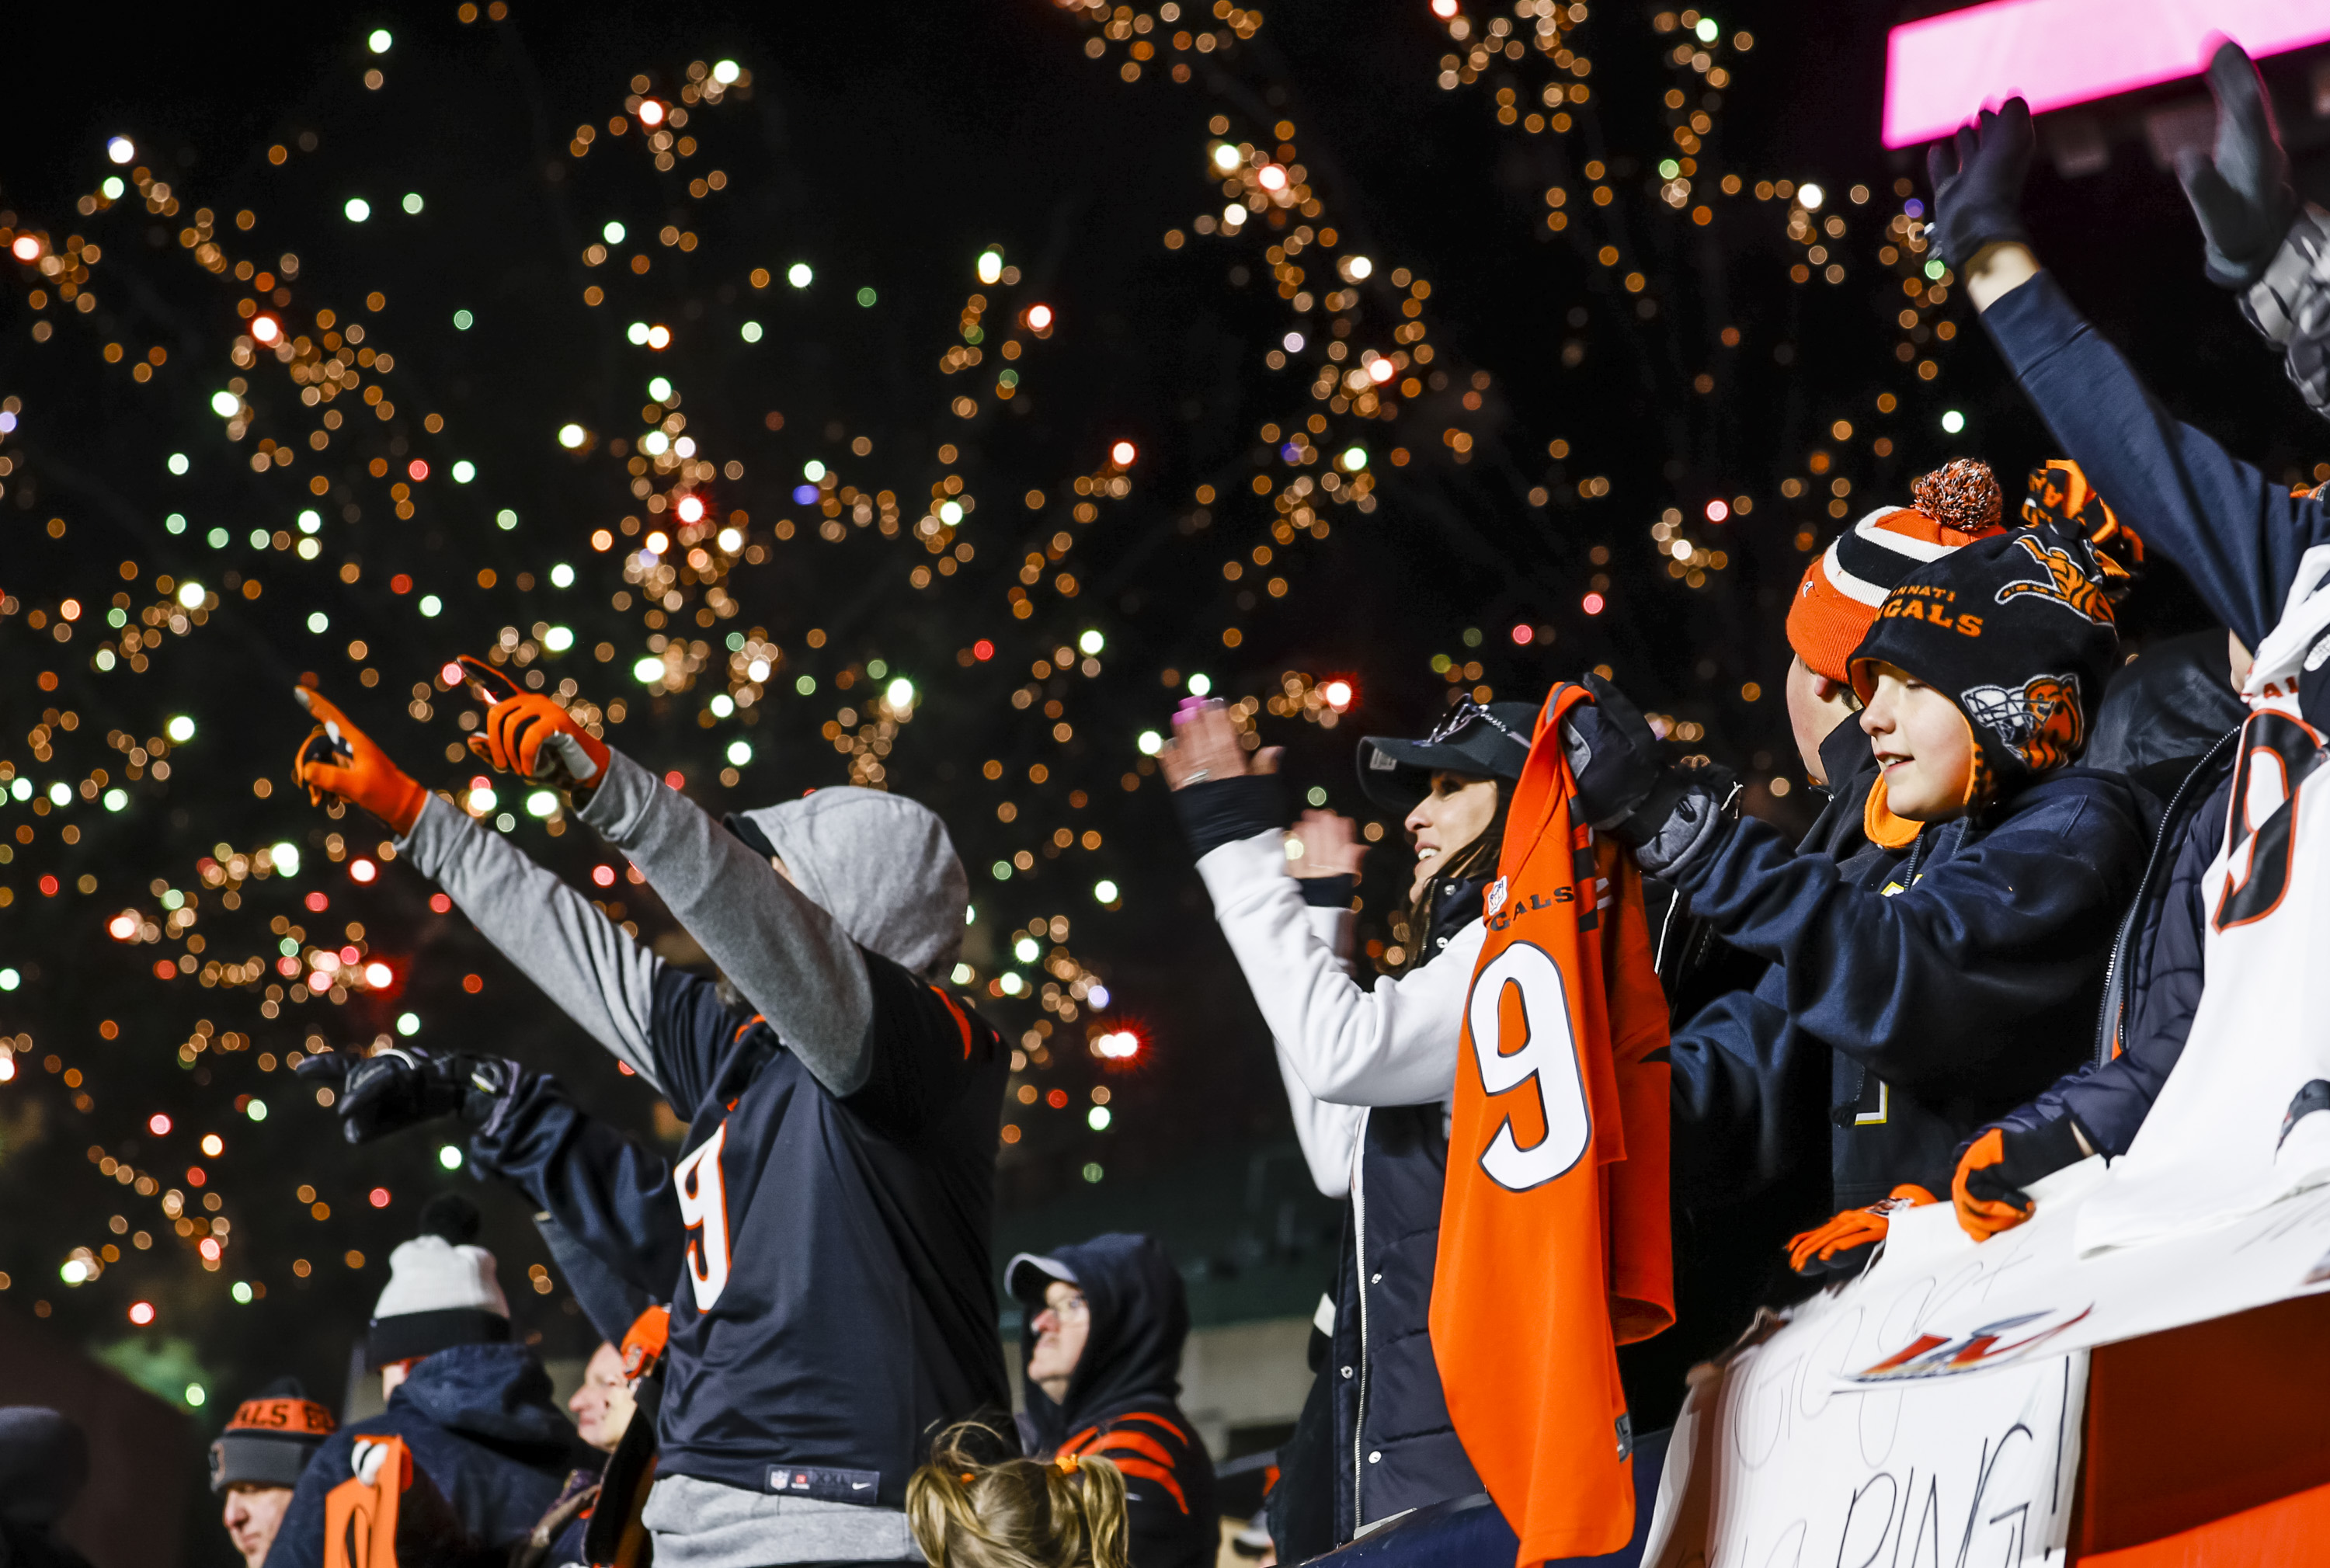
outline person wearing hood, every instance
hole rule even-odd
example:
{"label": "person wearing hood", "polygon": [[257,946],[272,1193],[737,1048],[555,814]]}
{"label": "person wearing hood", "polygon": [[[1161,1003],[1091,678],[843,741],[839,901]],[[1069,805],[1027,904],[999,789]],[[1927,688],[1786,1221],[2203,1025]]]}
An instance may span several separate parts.
{"label": "person wearing hood", "polygon": [[1328,1550],[1397,1515],[1483,1489],[1450,1422],[1427,1330],[1446,1155],[1447,1101],[1454,1091],[1462,1012],[1482,942],[1481,891],[1495,874],[1506,805],[1528,756],[1537,710],[1527,703],[1475,704],[1463,697],[1438,729],[1422,741],[1369,737],[1359,743],[1359,779],[1371,800],[1403,816],[1417,853],[1401,950],[1371,990],[1356,983],[1349,955],[1359,847],[1349,818],[1311,812],[1290,836],[1275,750],[1248,754],[1219,703],[1186,705],[1160,760],[1219,924],[1268,1027],[1313,1182],[1325,1195],[1350,1199],[1332,1294],[1318,1315],[1331,1345],[1291,1449],[1328,1452],[1331,1478],[1303,1497],[1306,1459],[1289,1452],[1273,1516],[1282,1550],[1302,1557]]}
{"label": "person wearing hood", "polygon": [[56,1525],[78,1500],[90,1478],[90,1458],[88,1438],[77,1422],[55,1410],[34,1406],[0,1407],[0,1563],[8,1568],[90,1568],[85,1558],[56,1534]]}
{"label": "person wearing hood", "polygon": [[672,1302],[658,1429],[661,1459],[644,1518],[667,1568],[765,1568],[769,1563],[896,1560],[913,1554],[905,1489],[934,1430],[1007,1405],[989,1242],[1007,1048],[968,1004],[934,985],[954,963],[968,906],[968,881],[942,822],[923,806],[877,790],[836,788],[731,818],[725,827],[536,693],[495,703],[477,745],[491,764],[567,790],[582,818],[624,855],[743,996],[665,963],[510,843],[410,779],[318,693],[299,696],[319,722],[295,764],[301,783],[362,806],[402,835],[400,851],[575,1020],[662,1095],[689,1127],[677,1164],[661,1170],[607,1129],[591,1145],[563,1144],[543,1081],[489,1095],[504,1111],[482,1129],[564,1185],[545,1206],[589,1241],[563,1202],[595,1212],[619,1241],[602,1252],[671,1271],[631,1280]]}
{"label": "person wearing hood", "polygon": [[223,1494],[223,1524],[248,1568],[260,1568],[279,1529],[294,1490],[309,1459],[338,1424],[327,1407],[307,1398],[298,1379],[286,1377],[276,1382],[238,1406],[220,1436],[209,1448],[210,1484],[213,1494]]}
{"label": "person wearing hood", "polygon": [[554,1402],[548,1373],[527,1347],[512,1342],[509,1311],[492,1252],[473,1243],[480,1219],[474,1205],[455,1195],[440,1195],[423,1208],[421,1233],[392,1252],[389,1280],[378,1299],[365,1338],[367,1364],[379,1374],[388,1406],[381,1415],[345,1424],[323,1441],[301,1473],[268,1561],[272,1568],[320,1568],[327,1560],[327,1497],[345,1481],[371,1479],[364,1460],[371,1438],[399,1437],[469,1546],[494,1550],[522,1543],[558,1495],[579,1455],[573,1427]]}
{"label": "person wearing hood", "polygon": [[[2081,1056],[2117,920],[2139,873],[2144,828],[2125,780],[2076,767],[2095,700],[2117,657],[2115,618],[2086,539],[2026,527],[1969,543],[1913,571],[1891,591],[1847,666],[1880,772],[1863,806],[1864,850],[1842,861],[1796,853],[1771,826],[1725,812],[1723,783],[1664,763],[1646,723],[1605,683],[1588,677],[1598,702],[1575,709],[1566,735],[1586,819],[1633,847],[1644,873],[1668,878],[1732,944],[1772,964],[1753,1001],[1780,1015],[1775,1040],[1802,1074],[1826,1056],[1833,1199],[1844,1214],[1790,1244],[1799,1271],[1862,1266],[1892,1204],[1929,1201],[1948,1189],[1959,1144],[1984,1122],[2044,1087]],[[1679,1116],[1678,1147],[1694,1134]]]}
{"label": "person wearing hood", "polygon": [[1193,1425],[1178,1404],[1179,1365],[1189,1326],[1184,1282],[1158,1240],[1146,1235],[1111,1233],[1042,1254],[1018,1253],[1006,1268],[1006,1290],[1022,1305],[1025,1412],[1018,1419],[1024,1450],[1034,1459],[1106,1458],[1122,1473],[1130,1529],[1129,1568],[1206,1568],[1216,1561],[1221,1538],[1212,1463]]}

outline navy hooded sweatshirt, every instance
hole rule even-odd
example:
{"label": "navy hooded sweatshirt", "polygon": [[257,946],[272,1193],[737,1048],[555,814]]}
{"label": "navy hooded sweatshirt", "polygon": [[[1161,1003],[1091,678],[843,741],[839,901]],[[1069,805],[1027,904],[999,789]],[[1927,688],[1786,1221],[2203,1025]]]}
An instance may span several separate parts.
{"label": "navy hooded sweatshirt", "polygon": [[[838,1100],[822,1090],[761,1019],[723,1001],[714,982],[668,967],[656,974],[648,1039],[659,1077],[691,1125],[679,1167],[581,1111],[552,1077],[525,1073],[471,1144],[477,1171],[513,1180],[595,1258],[673,1310],[659,1430],[663,1472],[700,1476],[749,1490],[781,1490],[773,1473],[826,1500],[902,1506],[906,1479],[936,1428],[1005,1403],[985,1259],[996,1111],[1007,1060],[991,1026],[877,955],[866,955],[875,1001],[874,1072],[859,1092]],[[720,1190],[735,1233],[711,1242],[682,1200],[691,1167],[700,1188]]]}
{"label": "navy hooded sweatshirt", "polygon": [[1036,1346],[1034,1322],[1051,1280],[1065,1277],[1084,1293],[1090,1313],[1087,1337],[1064,1400],[1056,1402],[1031,1380],[1026,1382],[1022,1438],[1031,1456],[1047,1458],[1059,1453],[1107,1458],[1123,1471],[1127,1492],[1131,1568],[1204,1568],[1216,1561],[1220,1541],[1213,1467],[1195,1427],[1178,1405],[1179,1365],[1189,1326],[1184,1283],[1160,1242],[1148,1235],[1109,1233],[1042,1255],[1014,1258],[1006,1284],[1028,1309],[1022,1338],[1022,1372]]}
{"label": "navy hooded sweatshirt", "polygon": [[382,1415],[343,1426],[320,1447],[301,1477],[267,1561],[270,1568],[321,1568],[327,1494],[351,1477],[355,1444],[361,1438],[395,1436],[403,1439],[417,1466],[448,1503],[465,1533],[478,1545],[500,1548],[525,1539],[558,1496],[572,1469],[598,1457],[580,1446],[571,1422],[554,1402],[549,1376],[530,1351],[516,1345],[455,1346],[425,1357],[393,1393]]}
{"label": "navy hooded sweatshirt", "polygon": [[[2330,539],[2330,511],[2318,495],[2297,496],[2163,409],[2115,347],[2082,317],[2051,275],[2043,272],[1994,301],[1981,320],[2067,455],[2154,551],[2182,569],[2205,604],[2245,646],[2255,649],[2278,620],[2305,552]],[[2073,1115],[2096,1149],[2124,1154],[2184,1046],[2204,975],[2200,879],[2221,841],[2231,794],[2229,770],[2197,810],[2177,814],[2148,881],[2160,888],[2137,912],[2125,979],[2126,1000],[2106,1022],[2110,1034],[2089,1062],[2000,1122],[2026,1129]]]}
{"label": "navy hooded sweatshirt", "polygon": [[1795,1146],[1795,1111],[1826,1082],[1833,1205],[1839,1209],[1873,1203],[1904,1182],[1946,1193],[1957,1148],[1978,1128],[2043,1089],[2084,1057],[2116,925],[2141,870],[2144,833],[2132,793],[2123,779],[2073,766],[2044,775],[1976,815],[1928,827],[1907,850],[1866,844],[1843,860],[1797,852],[1774,827],[1748,817],[1719,824],[1716,840],[1671,875],[1696,914],[1709,920],[1731,945],[1771,963],[1754,990],[1719,997],[1672,1035],[1676,1184],[1687,1202],[1711,1192],[1743,1196],[1769,1183],[1805,1151]]}

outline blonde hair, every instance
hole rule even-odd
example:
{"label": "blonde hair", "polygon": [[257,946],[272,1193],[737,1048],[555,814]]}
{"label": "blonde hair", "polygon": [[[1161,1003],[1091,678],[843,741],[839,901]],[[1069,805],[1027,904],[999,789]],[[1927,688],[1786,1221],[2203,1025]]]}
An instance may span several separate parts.
{"label": "blonde hair", "polygon": [[1011,1446],[995,1431],[976,1422],[963,1422],[940,1434],[930,1462],[917,1470],[908,1481],[906,1509],[914,1541],[933,1568],[1126,1568],[1127,1532],[1124,1482],[1119,1469],[1105,1458],[1064,1455],[1052,1461],[1016,1458],[988,1463],[973,1457],[975,1447],[992,1453]]}

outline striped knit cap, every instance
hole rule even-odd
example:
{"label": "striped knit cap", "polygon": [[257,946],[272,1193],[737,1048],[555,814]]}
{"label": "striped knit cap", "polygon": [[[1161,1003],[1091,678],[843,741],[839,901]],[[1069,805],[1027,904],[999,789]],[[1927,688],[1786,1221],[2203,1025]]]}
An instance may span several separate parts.
{"label": "striped knit cap", "polygon": [[1988,465],[1971,459],[1958,459],[1914,481],[1912,508],[1883,507],[1871,513],[1837,537],[1805,571],[1788,614],[1786,630],[1791,647],[1814,674],[1849,685],[1848,659],[1874,621],[1890,591],[1913,571],[1974,540],[1999,533],[2003,496]]}

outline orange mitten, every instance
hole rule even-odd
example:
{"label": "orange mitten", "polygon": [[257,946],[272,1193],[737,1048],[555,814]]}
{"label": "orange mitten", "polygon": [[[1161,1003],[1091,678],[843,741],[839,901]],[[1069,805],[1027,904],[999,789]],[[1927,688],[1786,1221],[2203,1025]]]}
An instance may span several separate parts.
{"label": "orange mitten", "polygon": [[538,693],[521,693],[495,703],[487,714],[482,732],[468,741],[472,752],[498,770],[516,772],[521,778],[568,789],[590,789],[601,779],[609,758],[608,748],[586,731],[550,697]]}
{"label": "orange mitten", "polygon": [[319,722],[295,754],[294,779],[308,789],[312,802],[318,803],[327,792],[358,806],[403,836],[410,832],[427,798],[427,791],[390,760],[384,751],[319,693],[303,686],[295,688],[295,697]]}
{"label": "orange mitten", "polygon": [[1831,1271],[1812,1265],[1828,1264],[1842,1253],[1851,1253],[1883,1240],[1888,1233],[1890,1214],[1904,1209],[1929,1204],[1938,1200],[1926,1189],[1911,1183],[1896,1186],[1887,1199],[1866,1207],[1844,1211],[1822,1226],[1794,1236],[1787,1244],[1791,1266],[1797,1273]]}

